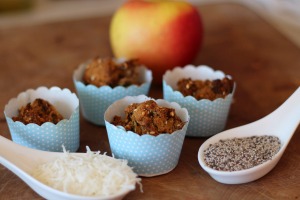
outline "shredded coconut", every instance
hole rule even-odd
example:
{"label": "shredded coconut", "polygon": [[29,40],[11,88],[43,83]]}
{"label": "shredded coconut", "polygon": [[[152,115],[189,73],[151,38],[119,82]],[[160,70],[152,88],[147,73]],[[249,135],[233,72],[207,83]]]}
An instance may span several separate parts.
{"label": "shredded coconut", "polygon": [[134,190],[137,182],[140,186],[140,190],[142,191],[141,180],[132,170],[127,164],[127,161],[114,158],[98,152],[92,152],[87,146],[87,153],[83,155],[70,154],[63,146],[64,154],[62,156],[53,161],[38,166],[33,175],[37,179],[43,183],[58,190],[72,194],[87,196],[92,196],[107,197],[111,195],[115,195],[127,191]]}

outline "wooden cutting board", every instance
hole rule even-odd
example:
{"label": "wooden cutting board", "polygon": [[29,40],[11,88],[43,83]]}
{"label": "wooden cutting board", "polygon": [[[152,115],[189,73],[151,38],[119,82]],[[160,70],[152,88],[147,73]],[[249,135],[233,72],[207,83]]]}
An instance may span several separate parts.
{"label": "wooden cutting board", "polygon": [[[227,74],[230,74],[237,83],[237,88],[226,128],[236,127],[256,120],[270,113],[288,98],[300,84],[300,49],[249,9],[236,4],[213,4],[198,6],[203,18],[205,31],[204,44],[193,64],[197,65],[204,64],[223,71]],[[108,57],[112,56],[109,41],[108,31],[111,16],[107,16],[71,21],[66,21],[33,26],[20,27],[0,30],[0,134],[10,139],[10,135],[3,113],[6,103],[21,92],[31,88],[57,86],[75,91],[72,80],[72,73],[80,63],[95,56]],[[137,190],[129,194],[125,199],[257,199],[300,199],[300,171],[300,132],[298,128],[279,164],[269,174],[258,180],[250,183],[238,185],[224,185],[213,180],[199,165],[197,159],[197,151],[206,138],[186,138],[178,165],[173,171],[165,175],[142,179],[144,194]],[[15,175],[1,165],[0,170],[0,199],[42,199]],[[110,151],[105,128],[90,124],[81,117],[80,123],[81,131],[81,140],[80,151],[85,151],[86,144],[93,150]],[[152,86],[149,97],[162,98],[162,92],[160,86]]]}

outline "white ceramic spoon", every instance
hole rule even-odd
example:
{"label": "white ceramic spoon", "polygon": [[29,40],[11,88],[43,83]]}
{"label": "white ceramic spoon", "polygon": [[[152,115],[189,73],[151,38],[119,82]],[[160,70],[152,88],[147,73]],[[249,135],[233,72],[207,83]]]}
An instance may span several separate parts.
{"label": "white ceramic spoon", "polygon": [[[278,162],[283,154],[290,140],[299,124],[300,120],[300,86],[282,105],[270,114],[261,119],[246,125],[227,130],[215,135],[204,142],[199,149],[198,154],[198,160],[202,168],[214,179],[219,182],[227,184],[237,184],[250,182],[260,178],[266,174],[275,167]],[[271,135],[276,136],[280,139],[281,143],[281,147],[278,153],[270,160],[264,163],[254,167],[245,170],[228,172],[229,171],[221,171],[215,170],[207,166],[204,161],[204,151],[209,145],[217,142],[221,139],[227,139],[237,137],[245,137],[254,136],[254,135],[258,136],[265,135]]]}
{"label": "white ceramic spoon", "polygon": [[[104,199],[109,200],[118,200],[123,198],[129,191],[129,190],[125,192],[106,198],[94,196],[92,197],[88,197],[70,194],[54,189],[42,183],[31,176],[31,175],[38,165],[44,163],[54,160],[62,155],[62,153],[56,152],[50,152],[38,150],[33,149],[22,146],[11,141],[1,136],[0,137],[0,163],[17,175],[20,178],[37,193],[41,196],[47,199],[52,200],[100,200]],[[86,153],[76,153],[76,155],[82,155]]]}

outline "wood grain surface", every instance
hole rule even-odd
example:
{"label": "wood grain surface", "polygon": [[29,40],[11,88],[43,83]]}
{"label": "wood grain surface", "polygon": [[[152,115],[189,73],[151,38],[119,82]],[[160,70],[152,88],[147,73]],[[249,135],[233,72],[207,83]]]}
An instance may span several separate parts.
{"label": "wood grain surface", "polygon": [[[237,87],[232,106],[230,112],[226,129],[252,122],[272,112],[292,94],[300,84],[300,49],[249,9],[235,4],[213,4],[198,7],[203,17],[205,31],[204,44],[193,64],[199,65],[204,64],[223,71],[233,77],[237,83]],[[16,97],[19,93],[31,88],[36,88],[40,86],[68,88],[75,93],[75,89],[72,80],[72,73],[81,62],[98,55],[102,57],[112,56],[109,41],[108,31],[111,16],[78,20],[33,26],[4,29],[0,29],[0,134],[10,139],[10,134],[4,116],[4,107],[10,99]],[[268,174],[260,179],[251,183],[236,185],[227,185],[216,182],[201,168],[197,160],[197,151],[206,138],[186,138],[178,165],[174,170],[167,174],[142,180],[144,193],[140,193],[138,189],[128,195],[124,199],[237,199],[241,200],[264,199],[300,199],[300,148],[299,144],[300,132],[298,128],[278,165]],[[1,165],[0,170],[0,199],[22,200],[27,199],[35,200],[43,199],[11,172]],[[109,145],[105,128],[91,124],[81,117],[80,124],[81,139],[79,151],[84,152],[86,144],[93,150],[97,150],[110,152]],[[162,98],[161,86],[152,86],[149,97]]]}

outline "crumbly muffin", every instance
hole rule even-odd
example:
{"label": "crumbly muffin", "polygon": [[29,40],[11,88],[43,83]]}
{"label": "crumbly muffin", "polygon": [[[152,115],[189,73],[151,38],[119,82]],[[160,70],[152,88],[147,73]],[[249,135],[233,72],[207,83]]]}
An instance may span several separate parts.
{"label": "crumbly muffin", "polygon": [[88,64],[86,68],[83,76],[83,80],[85,84],[92,84],[99,87],[106,85],[113,87],[120,86],[124,86],[126,87],[134,84],[136,85],[140,85],[139,78],[136,68],[140,65],[136,59],[127,60],[123,62],[119,63],[116,62],[110,58],[101,59],[97,57]]}
{"label": "crumbly muffin", "polygon": [[176,115],[175,110],[176,109],[163,107],[159,106],[154,100],[150,100],[140,103],[134,103],[128,106],[125,110],[125,119],[123,119],[119,116],[114,116],[112,123],[116,126],[120,125],[124,127],[128,131],[132,131],[140,135],[147,134],[154,135],[154,136],[158,135],[162,133],[168,133],[170,134],[177,130],[181,130],[185,123]]}
{"label": "crumbly muffin", "polygon": [[54,106],[47,101],[39,98],[38,98],[33,101],[33,102],[29,103],[25,106],[21,107],[19,110],[19,115],[15,117],[12,117],[13,121],[19,121],[25,124],[34,123],[38,125],[41,125],[46,122],[50,122],[56,124],[63,119],[63,116],[56,110]]}
{"label": "crumbly muffin", "polygon": [[189,78],[182,79],[177,82],[178,90],[185,96],[192,96],[196,98],[198,100],[205,99],[214,100],[218,98],[224,98],[233,91],[234,82],[230,79],[226,77],[222,79],[210,80],[193,80]]}

